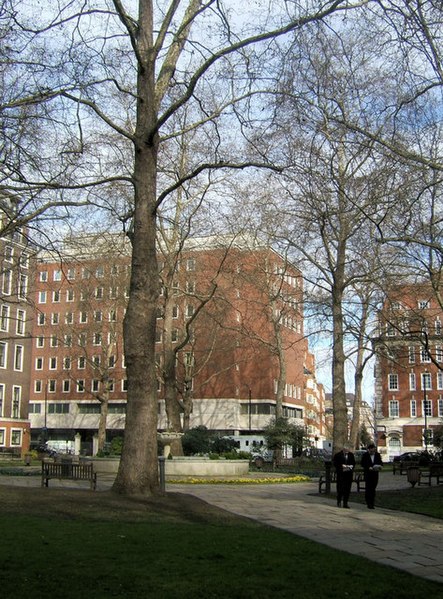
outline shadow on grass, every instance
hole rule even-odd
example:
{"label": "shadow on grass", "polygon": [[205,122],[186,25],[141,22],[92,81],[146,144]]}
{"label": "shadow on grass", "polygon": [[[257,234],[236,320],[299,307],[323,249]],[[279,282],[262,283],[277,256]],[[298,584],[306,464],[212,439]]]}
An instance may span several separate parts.
{"label": "shadow on grass", "polygon": [[3,534],[0,549],[1,597],[6,598],[31,596],[35,599],[52,597],[105,599],[110,597],[170,599],[219,598],[329,598],[380,599],[390,595],[400,599],[419,599],[438,595],[441,585],[315,543],[287,532],[265,526],[216,508],[190,495],[171,492],[161,498],[128,498],[109,493],[59,489],[2,487],[0,491],[0,528]]}

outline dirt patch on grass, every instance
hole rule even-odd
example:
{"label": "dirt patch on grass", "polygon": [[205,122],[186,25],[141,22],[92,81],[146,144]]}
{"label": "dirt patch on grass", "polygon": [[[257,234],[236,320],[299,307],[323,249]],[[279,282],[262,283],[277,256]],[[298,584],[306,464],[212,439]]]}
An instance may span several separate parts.
{"label": "dirt patch on grass", "polygon": [[193,496],[182,493],[168,493],[164,496],[156,497],[132,497],[122,496],[109,491],[103,492],[75,489],[65,489],[0,485],[0,502],[2,513],[12,515],[26,515],[74,519],[87,519],[141,521],[156,521],[160,519],[172,521],[189,521],[202,522],[218,520],[226,523],[231,522],[237,518],[228,512],[212,506]]}

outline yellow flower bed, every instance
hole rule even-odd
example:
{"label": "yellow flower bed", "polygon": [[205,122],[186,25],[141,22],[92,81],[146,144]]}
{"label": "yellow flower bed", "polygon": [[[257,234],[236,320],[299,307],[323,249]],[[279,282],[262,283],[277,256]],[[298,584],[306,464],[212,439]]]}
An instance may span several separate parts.
{"label": "yellow flower bed", "polygon": [[251,484],[255,485],[260,484],[274,484],[307,482],[311,481],[310,477],[302,475],[296,475],[298,476],[282,477],[254,478],[217,479],[190,478],[184,479],[175,479],[167,480],[168,483],[173,484],[232,484],[236,485],[243,484]]}

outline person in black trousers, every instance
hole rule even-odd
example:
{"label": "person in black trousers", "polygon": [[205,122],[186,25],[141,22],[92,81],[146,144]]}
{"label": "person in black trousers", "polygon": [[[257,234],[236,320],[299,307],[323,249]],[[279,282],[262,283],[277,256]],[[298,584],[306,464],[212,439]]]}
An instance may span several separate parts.
{"label": "person in black trousers", "polygon": [[335,454],[333,458],[333,463],[336,470],[337,478],[337,506],[341,508],[343,500],[343,508],[349,508],[348,502],[352,484],[353,476],[353,472],[355,465],[355,457],[348,447],[344,447],[343,449]]}
{"label": "person in black trousers", "polygon": [[368,444],[367,451],[362,457],[361,464],[364,470],[365,488],[365,499],[368,509],[374,509],[376,490],[378,484],[379,472],[382,468],[382,459],[380,453],[377,452],[375,444]]}

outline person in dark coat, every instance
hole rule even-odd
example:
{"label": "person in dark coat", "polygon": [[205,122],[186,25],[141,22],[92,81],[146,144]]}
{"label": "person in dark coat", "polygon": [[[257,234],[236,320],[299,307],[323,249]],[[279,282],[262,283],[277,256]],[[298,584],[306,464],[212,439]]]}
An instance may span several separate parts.
{"label": "person in dark coat", "polygon": [[365,499],[368,509],[374,509],[376,490],[379,478],[379,472],[382,468],[382,459],[380,453],[376,451],[376,446],[373,444],[368,444],[367,451],[362,457],[361,464],[364,470],[365,488]]}
{"label": "person in dark coat", "polygon": [[355,457],[348,447],[344,447],[343,449],[335,454],[333,458],[333,463],[336,470],[337,478],[336,476],[337,484],[337,506],[341,507],[343,501],[343,508],[349,508],[348,502],[352,484],[353,476],[353,472],[355,465]]}

